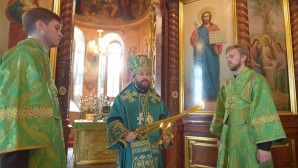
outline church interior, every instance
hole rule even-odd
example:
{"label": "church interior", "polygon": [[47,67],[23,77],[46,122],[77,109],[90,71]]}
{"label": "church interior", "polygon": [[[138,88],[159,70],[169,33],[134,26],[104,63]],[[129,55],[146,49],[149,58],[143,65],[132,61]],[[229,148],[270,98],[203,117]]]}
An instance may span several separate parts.
{"label": "church interior", "polygon": [[[172,123],[173,145],[163,153],[163,164],[164,168],[216,167],[218,149],[217,144],[218,139],[210,133],[210,126],[216,107],[216,96],[205,97],[205,89],[201,86],[204,81],[197,71],[198,67],[194,58],[194,52],[201,44],[193,45],[192,38],[203,21],[202,16],[204,12],[209,11],[211,16],[210,22],[218,27],[217,33],[209,34],[209,41],[221,47],[218,57],[219,65],[212,63],[207,65],[219,71],[217,82],[211,82],[207,85],[222,86],[233,74],[227,66],[224,49],[233,44],[242,44],[250,48],[250,56],[247,66],[252,69],[262,69],[270,86],[277,110],[287,137],[286,141],[281,144],[271,146],[272,156],[275,168],[297,168],[298,153],[298,114],[297,110],[298,80],[298,0],[275,0],[271,3],[266,0],[121,0],[50,0],[47,1],[30,1],[36,5],[47,8],[58,14],[63,22],[62,32],[63,38],[57,48],[52,48],[49,53],[53,75],[57,89],[63,126],[63,132],[68,160],[67,167],[117,167],[117,151],[106,150],[106,125],[105,121],[115,98],[123,88],[132,81],[132,73],[128,66],[128,59],[135,54],[147,55],[151,63],[151,86],[163,99],[170,112],[170,116],[176,116],[198,105],[204,108],[183,116]],[[13,0],[1,0],[0,5],[1,34],[0,55],[4,54],[11,46],[27,36],[8,33],[14,28],[14,32],[22,33],[23,27],[12,27],[14,23],[4,11]],[[269,45],[275,58],[262,58],[266,45]],[[255,52],[259,52],[263,61],[261,67],[256,57]],[[276,71],[283,68],[284,75],[277,79]],[[98,99],[105,105],[99,110],[95,105]],[[284,60],[284,67],[280,66],[273,60]]]}

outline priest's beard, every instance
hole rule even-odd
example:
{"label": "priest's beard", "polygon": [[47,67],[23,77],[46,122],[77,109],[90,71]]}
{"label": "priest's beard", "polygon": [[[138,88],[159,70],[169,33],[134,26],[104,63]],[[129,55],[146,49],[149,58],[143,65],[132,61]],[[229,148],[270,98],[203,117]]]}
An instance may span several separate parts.
{"label": "priest's beard", "polygon": [[148,88],[150,84],[150,83],[147,79],[143,79],[145,80],[139,81],[135,80],[135,84],[139,89],[144,90],[148,89]]}
{"label": "priest's beard", "polygon": [[233,64],[229,66],[229,69],[232,71],[236,71],[241,67],[241,63],[240,60],[237,64]]}

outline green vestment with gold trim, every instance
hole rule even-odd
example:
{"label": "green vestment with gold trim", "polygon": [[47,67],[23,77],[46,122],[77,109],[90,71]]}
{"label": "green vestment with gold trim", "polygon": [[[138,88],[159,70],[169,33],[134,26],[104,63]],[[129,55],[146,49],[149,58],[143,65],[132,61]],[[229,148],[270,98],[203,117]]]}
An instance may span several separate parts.
{"label": "green vestment with gold trim", "polygon": [[57,96],[57,91],[53,80],[51,76],[50,60],[42,45],[37,40],[31,39],[25,39],[17,44],[16,46],[5,53],[0,59],[0,146],[0,153],[4,153],[22,150],[30,150],[29,163],[29,167],[50,168],[62,168],[66,167],[66,161],[64,143],[62,131],[62,125]]}
{"label": "green vestment with gold trim", "polygon": [[[210,129],[213,134],[220,138],[219,150],[217,164],[217,168],[256,168],[261,167],[258,162],[257,157],[257,144],[265,142],[273,141],[273,143],[279,143],[286,138],[280,119],[275,106],[270,88],[265,78],[253,71],[245,67],[236,78],[232,78],[223,85],[218,96],[216,110]],[[270,162],[263,167],[273,167],[273,163]]]}
{"label": "green vestment with gold trim", "polygon": [[145,125],[149,123],[155,122],[165,118],[169,117],[169,113],[167,108],[159,95],[152,89],[148,89],[148,92],[143,94],[139,94],[131,83],[124,89],[121,92],[116,98],[114,102],[111,110],[107,119],[107,149],[119,149],[118,166],[122,168],[162,168],[162,148],[157,142],[161,134],[159,130],[150,135],[148,139],[142,140],[136,138],[133,142],[127,143],[126,147],[120,142],[123,138],[126,133],[130,131],[134,131],[140,126]]}

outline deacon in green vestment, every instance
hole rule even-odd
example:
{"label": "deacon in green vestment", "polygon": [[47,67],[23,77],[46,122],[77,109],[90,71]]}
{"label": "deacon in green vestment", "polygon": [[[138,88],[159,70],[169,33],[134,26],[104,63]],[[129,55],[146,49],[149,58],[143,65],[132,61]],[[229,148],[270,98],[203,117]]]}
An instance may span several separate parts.
{"label": "deacon in green vestment", "polygon": [[270,149],[271,148],[271,144],[280,143],[286,138],[280,119],[275,106],[270,88],[265,78],[256,72],[245,67],[245,62],[248,57],[248,51],[246,47],[241,45],[236,45],[226,48],[226,60],[231,71],[234,71],[235,76],[226,82],[222,87],[218,96],[217,102],[216,111],[211,124],[210,131],[219,138],[219,147],[217,165],[218,168],[248,168],[269,167],[273,167]]}
{"label": "deacon in green vestment", "polygon": [[[124,88],[115,99],[111,110],[107,119],[107,148],[112,150],[115,149],[119,150],[118,159],[118,167],[125,168],[162,168],[162,147],[166,147],[169,146],[170,142],[171,133],[161,133],[161,131],[157,131],[150,135],[147,139],[141,140],[135,136],[139,133],[135,131],[138,127],[169,117],[169,113],[167,108],[159,95],[154,90],[149,87],[151,79],[150,64],[148,57],[145,55],[138,55],[129,59],[129,65],[133,73],[134,81]],[[160,138],[162,140],[162,144],[157,143]]]}
{"label": "deacon in green vestment", "polygon": [[[20,41],[17,45],[6,52],[0,59],[0,153],[0,167],[45,168],[62,168],[66,167],[66,161],[61,118],[58,104],[57,91],[52,77],[49,57],[47,53],[50,47],[57,47],[60,41],[63,36],[61,30],[62,22],[58,15],[47,9],[43,8],[34,8],[27,13],[24,20],[25,29],[29,36],[26,40]],[[18,154],[27,152],[26,156]]]}

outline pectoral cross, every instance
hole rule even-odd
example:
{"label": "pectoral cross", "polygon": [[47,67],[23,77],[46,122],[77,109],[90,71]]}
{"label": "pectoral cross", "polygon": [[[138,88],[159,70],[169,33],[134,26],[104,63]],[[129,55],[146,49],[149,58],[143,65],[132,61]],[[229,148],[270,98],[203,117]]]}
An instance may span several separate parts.
{"label": "pectoral cross", "polygon": [[138,122],[139,120],[138,125],[142,125],[142,121],[144,121],[143,113],[139,113],[139,116],[137,118]]}

